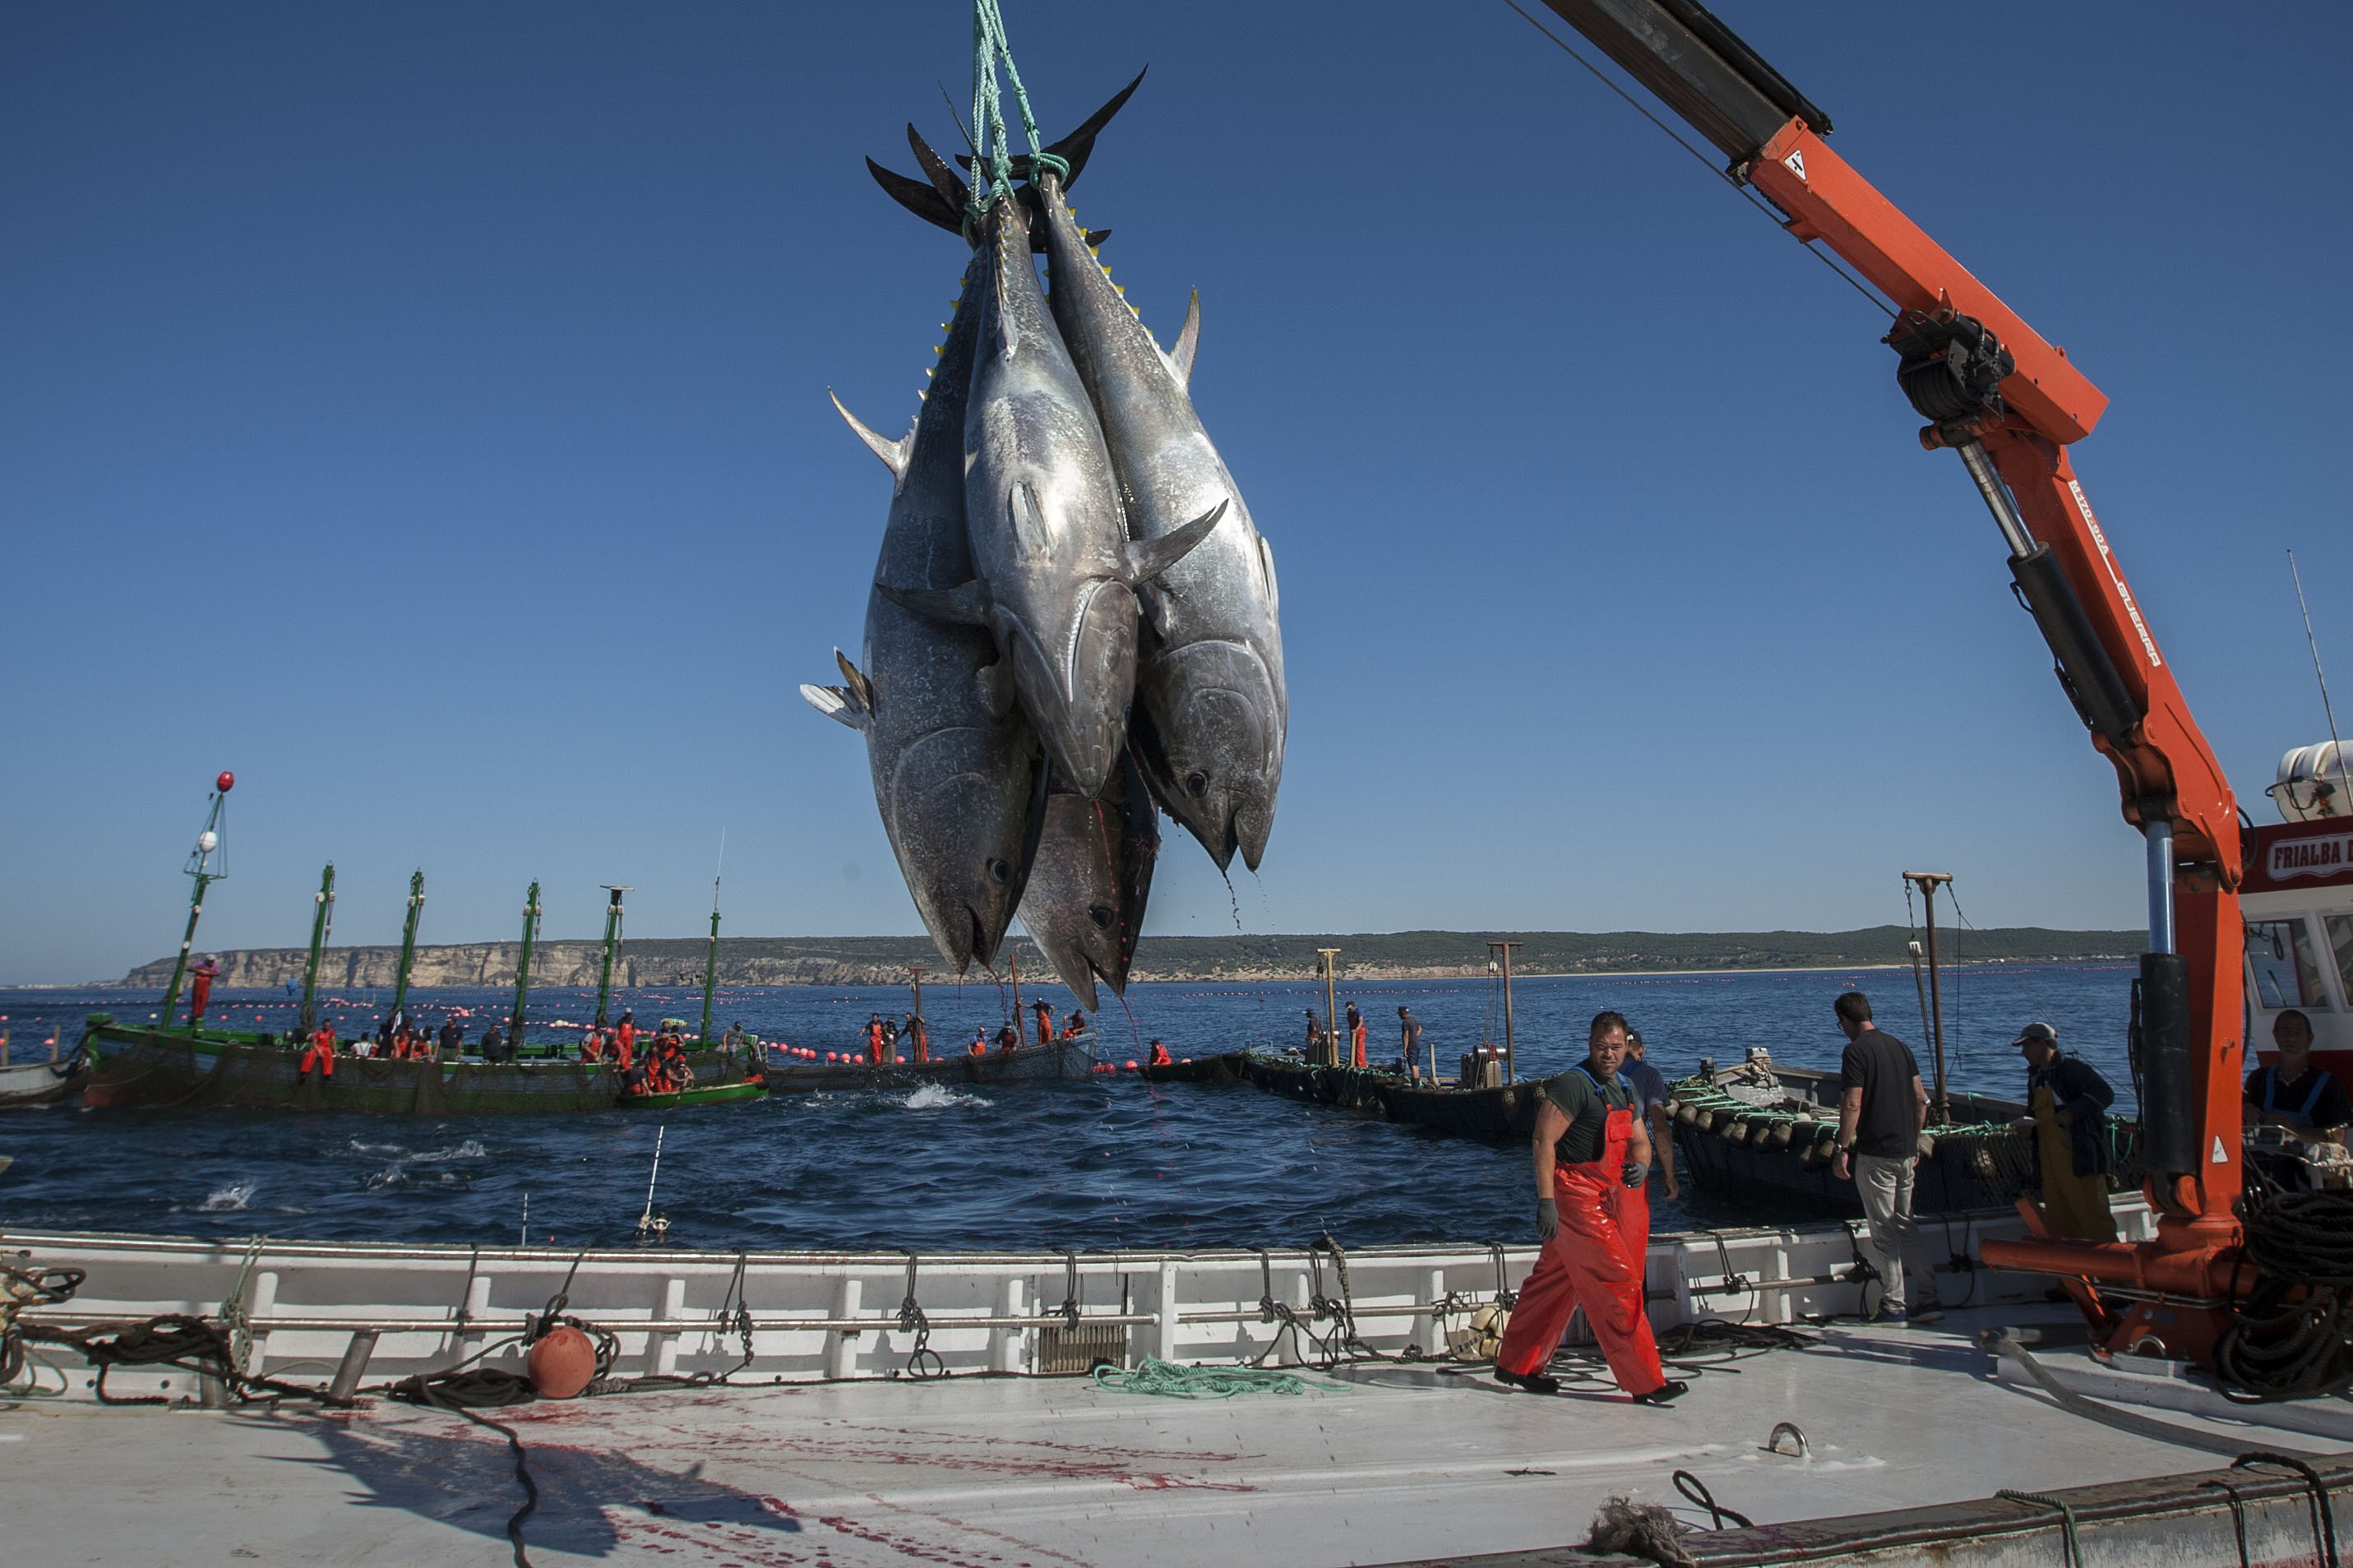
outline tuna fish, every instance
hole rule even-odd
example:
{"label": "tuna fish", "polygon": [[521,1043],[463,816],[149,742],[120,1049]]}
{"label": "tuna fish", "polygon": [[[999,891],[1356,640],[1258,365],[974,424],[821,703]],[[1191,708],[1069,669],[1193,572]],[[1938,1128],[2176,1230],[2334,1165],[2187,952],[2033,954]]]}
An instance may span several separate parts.
{"label": "tuna fish", "polygon": [[1035,736],[1019,713],[991,636],[976,627],[946,623],[901,608],[892,593],[954,588],[974,577],[964,512],[964,428],[986,270],[977,257],[966,273],[927,397],[905,438],[885,440],[841,408],[843,418],[893,471],[894,487],[867,609],[862,671],[836,650],[845,684],[800,687],[811,705],[865,735],[877,803],[908,888],[942,957],[960,974],[976,959],[988,966],[1023,895],[1043,818],[1047,772]]}
{"label": "tuna fish", "polygon": [[1089,799],[1102,794],[1124,745],[1137,658],[1136,588],[1179,560],[1215,527],[1224,502],[1158,536],[1130,543],[1097,417],[1049,311],[1029,255],[1029,228],[1020,203],[1001,196],[978,225],[979,324],[964,437],[965,519],[976,577],[948,591],[884,591],[910,609],[990,629],[1025,712],[1062,783]]}
{"label": "tuna fish", "polygon": [[1283,760],[1288,719],[1277,584],[1271,554],[1190,402],[1188,385],[1200,325],[1197,293],[1173,351],[1165,354],[1098,260],[1050,170],[1039,178],[1055,322],[1100,419],[1131,536],[1144,547],[1175,536],[1204,514],[1223,516],[1206,542],[1141,589],[1144,622],[1132,732],[1133,750],[1155,799],[1206,847],[1223,871],[1238,846],[1250,869],[1259,867],[1271,828]]}
{"label": "tuna fish", "polygon": [[1123,996],[1140,933],[1160,840],[1156,811],[1132,756],[1125,754],[1101,798],[1092,800],[1072,793],[1050,791],[1036,860],[1021,909],[1022,922],[1068,987],[1090,1012],[1098,1009],[1097,979]]}

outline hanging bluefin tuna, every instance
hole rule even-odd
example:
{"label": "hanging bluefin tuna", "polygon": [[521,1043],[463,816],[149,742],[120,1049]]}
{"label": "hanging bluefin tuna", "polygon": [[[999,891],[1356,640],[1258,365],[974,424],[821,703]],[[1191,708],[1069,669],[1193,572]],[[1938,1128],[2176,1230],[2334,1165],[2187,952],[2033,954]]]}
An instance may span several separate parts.
{"label": "hanging bluefin tuna", "polygon": [[975,960],[989,965],[1022,897],[1042,820],[1046,775],[1040,749],[1017,705],[988,632],[918,615],[892,601],[893,590],[952,589],[973,577],[964,517],[963,429],[980,314],[974,278],[983,270],[976,257],[965,275],[927,396],[906,438],[888,440],[840,410],[894,474],[894,488],[867,609],[862,671],[838,652],[843,686],[802,685],[801,692],[817,708],[865,734],[876,800],[909,890],[943,958],[960,974]]}
{"label": "hanging bluefin tuna", "polygon": [[1157,800],[1203,843],[1223,870],[1237,846],[1255,871],[1271,833],[1287,736],[1287,705],[1276,581],[1271,555],[1193,407],[1187,388],[1200,326],[1197,294],[1172,353],[1164,353],[1095,256],[1049,168],[1036,183],[1044,208],[1053,314],[1100,418],[1132,537],[1145,543],[1172,536],[1206,512],[1223,515],[1207,541],[1139,591],[1145,617],[1131,735],[1134,750]]}
{"label": "hanging bluefin tuna", "polygon": [[1024,926],[1086,1010],[1098,1009],[1097,979],[1124,995],[1140,933],[1160,841],[1157,814],[1132,756],[1124,755],[1102,797],[1092,800],[1073,793],[1050,791],[1037,855],[1019,914]]}

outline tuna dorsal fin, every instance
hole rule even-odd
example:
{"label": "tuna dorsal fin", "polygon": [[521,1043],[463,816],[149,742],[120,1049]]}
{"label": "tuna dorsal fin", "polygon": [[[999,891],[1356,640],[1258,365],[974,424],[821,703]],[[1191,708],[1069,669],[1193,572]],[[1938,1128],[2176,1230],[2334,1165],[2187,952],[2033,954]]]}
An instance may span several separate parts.
{"label": "tuna dorsal fin", "polygon": [[1208,537],[1228,509],[1229,503],[1222,500],[1208,512],[1168,534],[1156,538],[1131,543],[1126,548],[1132,584],[1149,581],[1166,571]]}
{"label": "tuna dorsal fin", "polygon": [[894,440],[881,436],[848,410],[838,397],[828,389],[828,396],[838,411],[857,435],[892,471],[895,478],[903,478],[913,440],[913,427],[906,437]]}
{"label": "tuna dorsal fin", "polygon": [[863,731],[868,727],[869,715],[856,705],[848,688],[802,683],[799,689],[805,699],[819,712],[855,730]]}
{"label": "tuna dorsal fin", "polygon": [[1188,388],[1198,347],[1200,325],[1198,294],[1197,289],[1192,291],[1187,314],[1180,331],[1168,356],[1180,383]]}
{"label": "tuna dorsal fin", "polygon": [[963,229],[962,207],[950,203],[931,185],[904,176],[883,167],[870,158],[866,160],[871,174],[886,194],[921,218],[961,236]]}
{"label": "tuna dorsal fin", "polygon": [[987,625],[987,606],[985,591],[976,578],[952,589],[903,589],[878,583],[875,589],[887,600],[914,614],[950,624]]}

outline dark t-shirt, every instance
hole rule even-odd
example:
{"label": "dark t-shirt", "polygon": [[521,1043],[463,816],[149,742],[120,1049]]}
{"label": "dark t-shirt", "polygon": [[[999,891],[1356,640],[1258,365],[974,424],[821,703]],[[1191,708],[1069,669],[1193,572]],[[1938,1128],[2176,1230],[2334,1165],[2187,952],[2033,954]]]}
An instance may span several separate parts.
{"label": "dark t-shirt", "polygon": [[1845,1047],[1841,1065],[1842,1090],[1862,1089],[1862,1102],[1856,1130],[1854,1152],[1883,1158],[1909,1158],[1917,1151],[1918,1116],[1913,1086],[1918,1075],[1917,1063],[1908,1046],[1894,1036],[1869,1027]]}
{"label": "dark t-shirt", "polygon": [[1630,1058],[1621,1066],[1620,1075],[1629,1087],[1633,1098],[1633,1107],[1638,1119],[1647,1119],[1652,1107],[1665,1104],[1670,1098],[1669,1087],[1662,1074],[1646,1062]]}
{"label": "dark t-shirt", "polygon": [[[2353,1124],[2353,1104],[2335,1076],[2316,1066],[2308,1066],[2304,1075],[2291,1081],[2280,1077],[2277,1066],[2259,1066],[2247,1080],[2244,1095],[2248,1104],[2283,1113],[2311,1128],[2335,1128]],[[2304,1110],[2308,1099],[2311,1103],[2310,1112]]]}
{"label": "dark t-shirt", "polygon": [[1544,1082],[1541,1092],[1568,1120],[1569,1126],[1555,1144],[1556,1159],[1561,1164],[1590,1164],[1600,1158],[1605,1142],[1607,1115],[1610,1108],[1631,1108],[1632,1095],[1621,1076],[1598,1081],[1581,1067],[1573,1067]]}

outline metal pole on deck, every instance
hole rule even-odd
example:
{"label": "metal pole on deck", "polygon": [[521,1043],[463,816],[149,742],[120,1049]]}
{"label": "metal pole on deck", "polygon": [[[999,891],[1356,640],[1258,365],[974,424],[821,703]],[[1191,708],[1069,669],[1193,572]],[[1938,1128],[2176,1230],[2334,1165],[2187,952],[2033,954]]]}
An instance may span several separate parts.
{"label": "metal pole on deck", "polygon": [[305,1040],[316,1028],[315,991],[323,948],[332,928],[332,913],[334,901],[334,868],[332,862],[324,866],[320,890],[315,896],[314,922],[301,1000],[298,1012],[297,1034]]}
{"label": "metal pole on deck", "polygon": [[1012,1000],[1012,1021],[1018,1045],[1026,1037],[1027,1025],[1022,1014],[1018,980],[1018,939],[1008,945],[1008,954]]}
{"label": "metal pole on deck", "polygon": [[1326,1009],[1324,1019],[1323,1047],[1319,1054],[1332,1058],[1326,1065],[1338,1065],[1336,1026],[1336,958],[1341,949],[1337,948],[1318,948],[1322,958],[1326,991]]}
{"label": "metal pole on deck", "polygon": [[1950,874],[1903,872],[1903,879],[1919,887],[1925,901],[1934,1070],[1934,1085],[1930,1113],[1931,1124],[1946,1124],[1950,1118],[1938,960],[1935,895],[1936,889],[1953,881]]}
{"label": "metal pole on deck", "polygon": [[425,897],[423,893],[424,878],[419,870],[413,873],[405,925],[403,943],[396,977],[391,1015],[405,1019],[404,1010],[415,950],[417,928]]}
{"label": "metal pole on deck", "polygon": [[542,912],[539,902],[540,885],[535,880],[529,887],[524,908],[521,951],[516,981],[516,995],[510,1024],[508,1048],[511,1054],[519,1052],[525,1021],[525,1007],[529,986],[533,944]]}
{"label": "metal pole on deck", "polygon": [[1515,1064],[1514,1017],[1513,1005],[1511,957],[1513,949],[1525,944],[1515,941],[1492,941],[1487,944],[1493,951],[1500,948],[1505,1035],[1505,1083],[1516,1083]]}
{"label": "metal pole on deck", "polygon": [[911,977],[911,985],[913,992],[915,1038],[911,1046],[917,1063],[928,1060],[928,1026],[923,1013],[921,979],[924,968],[919,964],[907,965]]}
{"label": "metal pole on deck", "polygon": [[610,895],[604,939],[598,1000],[595,1021],[596,1027],[600,1030],[608,1026],[607,1012],[615,957],[621,934],[623,913],[623,894],[632,888],[601,884]]}

